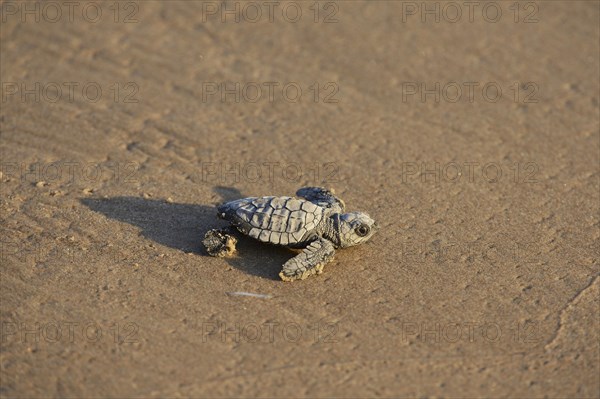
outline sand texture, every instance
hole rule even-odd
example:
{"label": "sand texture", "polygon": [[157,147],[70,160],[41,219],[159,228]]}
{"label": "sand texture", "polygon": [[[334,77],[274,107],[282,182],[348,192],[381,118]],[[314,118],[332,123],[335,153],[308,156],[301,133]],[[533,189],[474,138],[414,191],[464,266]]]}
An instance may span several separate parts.
{"label": "sand texture", "polygon": [[[4,398],[91,397],[497,397],[599,398],[600,394],[599,244],[600,158],[600,7],[597,1],[482,2],[471,12],[461,3],[427,2],[431,15],[417,2],[370,1],[282,2],[272,6],[249,2],[153,1],[79,3],[72,11],[61,2],[5,2],[0,2],[0,76],[2,83],[0,123],[2,261],[0,268],[0,396]],[[296,253],[241,237],[234,258],[209,257],[201,245],[206,231],[227,226],[215,217],[215,205],[246,196],[293,195],[300,186],[333,187],[351,211],[366,211],[381,228],[367,244],[338,251],[320,275],[289,283],[280,280],[281,265]]]}

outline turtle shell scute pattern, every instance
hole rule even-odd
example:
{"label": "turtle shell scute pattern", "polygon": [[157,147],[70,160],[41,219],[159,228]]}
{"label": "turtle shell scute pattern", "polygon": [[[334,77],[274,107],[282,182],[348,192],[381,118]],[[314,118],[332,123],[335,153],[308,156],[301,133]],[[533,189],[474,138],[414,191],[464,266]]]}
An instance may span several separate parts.
{"label": "turtle shell scute pattern", "polygon": [[239,200],[227,205],[234,207],[235,213],[230,216],[237,220],[229,220],[233,222],[241,222],[249,228],[247,234],[251,237],[269,243],[283,245],[295,244],[300,242],[313,231],[322,220],[324,216],[325,209],[305,200],[289,197],[262,197],[260,198],[248,198],[243,201]]}

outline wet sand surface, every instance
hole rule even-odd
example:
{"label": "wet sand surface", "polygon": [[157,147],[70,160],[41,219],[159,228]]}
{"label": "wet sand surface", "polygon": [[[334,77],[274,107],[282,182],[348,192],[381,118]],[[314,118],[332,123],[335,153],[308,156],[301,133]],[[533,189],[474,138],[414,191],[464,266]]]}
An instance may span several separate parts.
{"label": "wet sand surface", "polygon": [[[1,397],[599,397],[599,89],[599,5],[598,1],[482,2],[473,11],[461,3],[371,1],[254,3],[181,1],[83,2],[73,9],[33,3],[3,2],[0,44],[1,103],[0,124],[2,251],[0,294]],[[304,185],[332,186],[350,209],[368,212],[382,227],[368,244],[339,251],[322,275],[289,284],[279,280],[280,267],[294,252],[241,239],[235,259],[209,258],[200,244],[206,230],[226,225],[214,217],[217,203],[246,196],[291,195]]]}

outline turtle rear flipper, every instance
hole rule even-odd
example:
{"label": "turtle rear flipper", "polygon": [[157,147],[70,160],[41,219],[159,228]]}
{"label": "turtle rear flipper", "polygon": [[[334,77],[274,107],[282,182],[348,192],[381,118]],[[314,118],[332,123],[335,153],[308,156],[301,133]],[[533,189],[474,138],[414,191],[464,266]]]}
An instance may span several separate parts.
{"label": "turtle rear flipper", "polygon": [[233,255],[236,251],[236,247],[237,239],[227,231],[227,229],[212,229],[207,231],[203,240],[203,244],[208,254],[215,257],[228,257]]}
{"label": "turtle rear flipper", "polygon": [[283,281],[287,281],[302,280],[314,274],[321,274],[324,266],[334,258],[335,250],[333,243],[323,238],[319,238],[312,242],[299,254],[285,263],[282,270],[279,275]]}
{"label": "turtle rear flipper", "polygon": [[321,207],[329,209],[335,213],[342,213],[345,208],[345,203],[339,198],[334,194],[333,189],[329,190],[321,187],[303,187],[296,192],[296,195],[305,199]]}

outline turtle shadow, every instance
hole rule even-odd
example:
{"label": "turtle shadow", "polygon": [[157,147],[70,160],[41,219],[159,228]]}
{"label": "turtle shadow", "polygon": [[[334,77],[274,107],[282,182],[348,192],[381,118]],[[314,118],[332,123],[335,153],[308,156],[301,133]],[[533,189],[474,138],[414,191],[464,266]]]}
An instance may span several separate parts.
{"label": "turtle shadow", "polygon": [[224,258],[228,264],[246,273],[271,280],[280,280],[279,275],[283,264],[295,255],[292,250],[282,247],[259,242],[255,240],[237,233],[236,236],[238,242],[236,246],[237,252],[234,257]]}
{"label": "turtle shadow", "polygon": [[170,203],[163,200],[149,199],[127,196],[109,198],[86,198],[79,200],[87,207],[112,219],[127,223],[140,228],[143,236],[162,245],[186,252],[202,253],[201,238],[206,230],[216,227],[215,209],[211,206],[176,203]]}
{"label": "turtle shadow", "polygon": [[[120,196],[111,198],[86,198],[80,199],[81,203],[93,211],[100,213],[111,219],[127,223],[140,228],[142,236],[159,244],[188,253],[192,253],[203,256],[209,256],[202,244],[202,240],[206,232],[211,229],[226,227],[228,224],[216,218],[215,206],[178,203],[172,203],[160,200],[128,196]],[[290,250],[261,243],[237,233],[238,243],[238,252],[235,257],[223,259],[230,265],[249,274],[269,279],[277,280],[282,264],[295,254]],[[239,191],[234,189],[220,188],[215,190],[226,200],[238,198]]]}
{"label": "turtle shadow", "polygon": [[219,186],[214,187],[214,191],[221,197],[222,203],[246,197],[239,189],[233,187]]}

